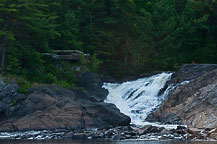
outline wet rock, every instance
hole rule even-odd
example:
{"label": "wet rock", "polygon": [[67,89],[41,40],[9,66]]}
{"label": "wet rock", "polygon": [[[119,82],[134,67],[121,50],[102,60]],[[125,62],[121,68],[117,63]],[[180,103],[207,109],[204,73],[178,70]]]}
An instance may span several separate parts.
{"label": "wet rock", "polygon": [[127,135],[136,136],[137,135],[136,132],[126,132],[123,134]]}
{"label": "wet rock", "polygon": [[177,126],[177,130],[183,130],[188,129],[184,126]]}
{"label": "wet rock", "polygon": [[177,133],[173,133],[174,138],[175,137],[179,137],[180,135]]}
{"label": "wet rock", "polygon": [[112,136],[112,140],[120,140],[125,138],[120,134],[116,134]]}
{"label": "wet rock", "polygon": [[63,140],[64,139],[70,140],[74,138],[74,133],[73,132],[69,132],[67,133],[63,136]]}
{"label": "wet rock", "polygon": [[125,139],[130,139],[132,136],[130,134],[126,134],[125,137]]}
{"label": "wet rock", "polygon": [[[103,129],[104,130],[90,129],[79,129],[81,130],[75,129],[76,130],[70,129],[60,129],[45,131],[47,130],[41,131],[33,131],[25,132],[25,137],[21,137],[23,136],[22,132],[18,132],[21,134],[12,134],[10,138],[15,138],[20,139],[18,138],[30,139],[28,138],[35,139],[66,139],[87,140],[85,139],[94,140],[117,140],[136,139],[151,139],[149,140],[157,139],[155,140],[161,139],[168,140],[170,139],[185,140],[188,138],[184,135],[175,133],[169,130],[172,133],[164,133],[160,132],[156,133],[149,133],[141,135],[138,135],[137,130],[127,131],[123,130],[127,127],[125,126],[116,126],[118,127],[114,127],[107,130]],[[5,135],[9,136],[9,133]],[[139,130],[141,127],[138,126]],[[1,134],[0,132],[0,136],[1,138]]]}
{"label": "wet rock", "polygon": [[109,125],[105,126],[102,126],[96,129],[99,130],[107,130],[111,128],[113,128],[113,126]]}
{"label": "wet rock", "polygon": [[162,130],[161,133],[162,135],[166,134],[167,135],[172,133],[170,130],[166,129]]}
{"label": "wet rock", "polygon": [[74,133],[73,139],[78,140],[87,140],[87,135],[84,133],[76,133],[75,135]]}
{"label": "wet rock", "polygon": [[209,137],[213,139],[217,140],[217,133],[211,133]]}
{"label": "wet rock", "polygon": [[191,65],[185,65],[173,75],[172,79],[166,84],[173,84],[175,85],[186,80],[190,82],[185,84],[177,86],[172,93],[170,93],[167,99],[166,99],[158,110],[148,116],[147,119],[149,121],[157,121],[165,123],[178,124],[184,124],[189,127],[202,128],[213,128],[217,127],[217,96],[216,98],[217,92],[217,65],[212,65],[195,64]]}
{"label": "wet rock", "polygon": [[188,131],[187,132],[194,135],[200,135],[198,134],[202,131],[200,129],[194,128],[190,128],[186,130]]}
{"label": "wet rock", "polygon": [[159,132],[161,132],[166,128],[163,127],[158,128],[159,130]]}
{"label": "wet rock", "polygon": [[188,130],[187,128],[187,133],[190,134],[190,137],[193,138],[203,139],[205,137],[200,134],[201,132],[201,130],[196,128],[189,128]]}
{"label": "wet rock", "polygon": [[144,133],[142,134],[149,133],[156,133],[161,131],[157,128],[159,127],[154,126],[150,126],[152,125],[148,126],[145,128],[144,129]]}
{"label": "wet rock", "polygon": [[144,130],[135,126],[131,126],[132,130],[133,131],[139,135],[142,135],[144,132]]}
{"label": "wet rock", "polygon": [[217,128],[214,129],[209,131],[208,136],[209,138],[217,140]]}
{"label": "wet rock", "polygon": [[110,131],[106,131],[105,134],[106,136],[111,137],[113,134],[112,130],[108,130]]}
{"label": "wet rock", "polygon": [[212,130],[211,128],[205,128],[204,131],[208,132]]}

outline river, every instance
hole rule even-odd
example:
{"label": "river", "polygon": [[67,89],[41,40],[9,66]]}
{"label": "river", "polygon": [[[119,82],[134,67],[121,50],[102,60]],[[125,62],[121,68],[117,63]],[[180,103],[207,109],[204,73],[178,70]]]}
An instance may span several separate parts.
{"label": "river", "polygon": [[116,141],[80,141],[62,140],[0,140],[0,143],[3,144],[216,144],[217,142],[201,141],[152,141],[134,140]]}

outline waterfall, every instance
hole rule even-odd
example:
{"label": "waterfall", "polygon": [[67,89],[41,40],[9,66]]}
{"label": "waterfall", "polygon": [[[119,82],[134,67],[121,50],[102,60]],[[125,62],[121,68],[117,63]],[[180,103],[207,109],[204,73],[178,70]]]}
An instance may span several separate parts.
{"label": "waterfall", "polygon": [[159,91],[163,88],[166,83],[166,81],[170,80],[172,73],[164,73],[158,74],[150,77],[138,79],[139,80],[125,82],[121,84],[115,83],[104,83],[103,88],[108,89],[109,93],[105,102],[114,104],[119,108],[121,112],[131,117],[131,120],[133,124],[142,125],[144,125],[145,117],[146,119],[147,115],[155,109],[159,107],[160,104],[164,101],[168,94],[174,86],[169,86],[165,92],[161,95],[160,96],[158,95]]}

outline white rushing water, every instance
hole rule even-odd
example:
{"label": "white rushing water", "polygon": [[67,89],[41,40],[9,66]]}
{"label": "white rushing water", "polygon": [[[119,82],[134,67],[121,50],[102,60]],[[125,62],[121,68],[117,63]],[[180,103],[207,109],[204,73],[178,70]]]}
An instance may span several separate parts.
{"label": "white rushing water", "polygon": [[163,88],[166,83],[166,81],[170,80],[172,73],[164,73],[166,72],[149,77],[145,78],[143,78],[133,81],[125,82],[121,84],[115,83],[104,83],[103,88],[108,89],[109,93],[105,102],[114,104],[119,108],[121,112],[131,117],[131,122],[134,124],[141,125],[145,125],[149,123],[145,122],[145,120],[148,114],[154,110],[159,107],[160,104],[164,101],[168,94],[174,87],[172,85],[168,87],[162,95],[158,96],[159,91]]}

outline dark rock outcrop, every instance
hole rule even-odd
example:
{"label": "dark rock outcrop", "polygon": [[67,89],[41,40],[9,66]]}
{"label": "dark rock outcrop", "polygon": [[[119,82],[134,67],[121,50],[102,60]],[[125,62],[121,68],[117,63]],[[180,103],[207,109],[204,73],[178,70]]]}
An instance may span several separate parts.
{"label": "dark rock outcrop", "polygon": [[173,74],[171,80],[167,82],[170,84],[172,83],[175,84],[180,83],[184,81],[189,81],[202,76],[216,69],[217,69],[217,64],[188,64],[181,66],[180,69]]}
{"label": "dark rock outcrop", "polygon": [[[84,91],[73,88],[61,88],[57,86],[49,85],[45,85],[29,89],[30,94],[26,95],[16,93],[17,86],[18,85],[14,84],[9,85],[5,84],[1,80],[0,87],[1,87],[0,92],[0,131],[30,130],[55,129],[73,129],[94,128],[119,126],[128,125],[130,124],[130,117],[127,116],[121,113],[119,109],[113,104],[105,103],[98,100],[101,94],[100,90],[95,93],[92,91]],[[89,90],[95,86],[95,82],[92,87],[91,85],[92,81],[88,81],[88,85],[86,88]],[[96,82],[101,82],[96,77],[94,77]],[[106,93],[103,90],[102,95]]]}
{"label": "dark rock outcrop", "polygon": [[188,125],[189,127],[204,128],[217,128],[217,65],[194,64],[192,65],[184,65],[180,70],[176,72],[172,79],[167,84],[176,84],[188,79],[189,83],[182,85],[180,85],[174,89],[174,90],[163,103],[160,108],[160,109],[153,113],[148,116],[146,120],[153,121],[158,121],[166,123],[182,123]]}
{"label": "dark rock outcrop", "polygon": [[0,116],[1,116],[5,117],[3,116],[9,117],[13,115],[15,112],[16,114],[16,110],[20,108],[20,105],[16,105],[17,102],[21,101],[26,98],[26,95],[22,94],[18,94],[16,91],[18,87],[19,86],[15,83],[14,82],[8,85],[4,83],[2,79],[0,77]]}
{"label": "dark rock outcrop", "polygon": [[79,81],[79,85],[87,90],[90,96],[95,98],[98,101],[102,101],[100,102],[104,101],[104,100],[108,94],[108,91],[102,88],[103,83],[100,77],[100,75],[92,73],[93,72],[88,71],[84,72],[81,76]]}

